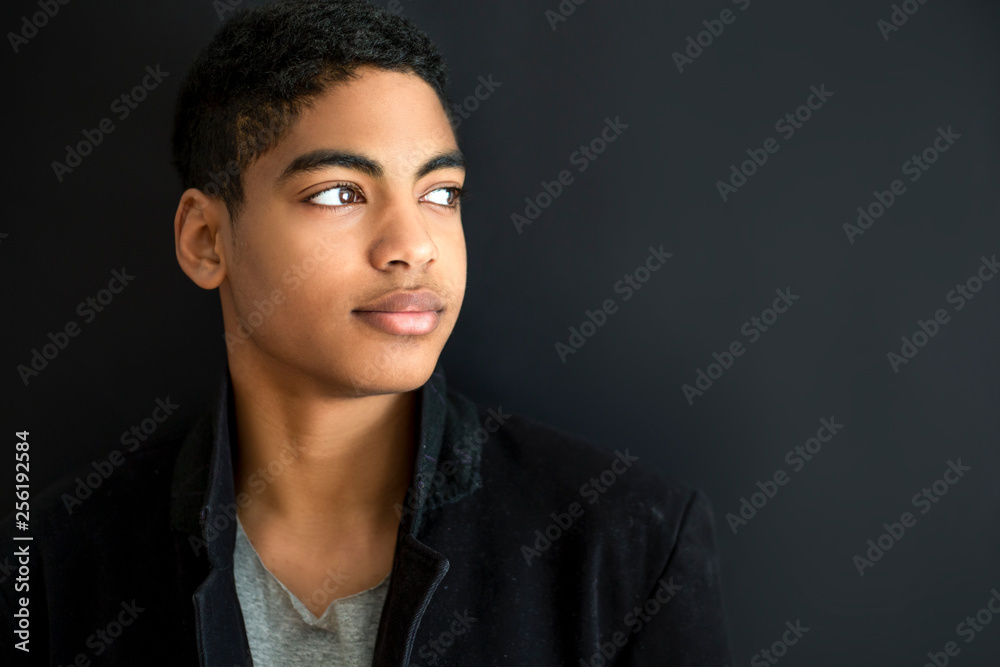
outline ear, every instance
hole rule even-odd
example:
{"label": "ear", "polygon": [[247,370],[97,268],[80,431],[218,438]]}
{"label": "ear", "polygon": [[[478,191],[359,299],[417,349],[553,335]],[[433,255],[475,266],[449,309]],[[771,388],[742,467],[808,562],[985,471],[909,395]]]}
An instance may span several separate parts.
{"label": "ear", "polygon": [[183,192],[175,215],[174,228],[176,256],[181,269],[195,283],[204,289],[216,289],[226,277],[225,249],[228,245],[230,234],[230,221],[227,208],[221,199],[210,197],[199,189],[189,188]]}

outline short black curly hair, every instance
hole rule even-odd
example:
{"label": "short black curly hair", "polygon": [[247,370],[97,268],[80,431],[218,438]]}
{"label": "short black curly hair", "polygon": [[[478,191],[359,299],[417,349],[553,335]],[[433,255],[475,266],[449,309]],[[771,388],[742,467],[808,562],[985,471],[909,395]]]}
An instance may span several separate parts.
{"label": "short black curly hair", "polygon": [[416,74],[434,88],[454,128],[446,91],[448,76],[446,63],[434,43],[410,21],[360,0],[285,0],[241,11],[226,22],[195,60],[183,81],[177,102],[172,142],[173,160],[185,188],[199,188],[208,195],[222,197],[234,222],[245,200],[241,175],[262,153],[272,148],[306,105],[335,83],[356,77],[358,68],[365,66]]}

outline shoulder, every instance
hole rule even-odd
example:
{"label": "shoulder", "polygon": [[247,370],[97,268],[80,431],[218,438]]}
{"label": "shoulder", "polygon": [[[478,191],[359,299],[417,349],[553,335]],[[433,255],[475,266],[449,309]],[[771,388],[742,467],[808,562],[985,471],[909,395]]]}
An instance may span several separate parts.
{"label": "shoulder", "polygon": [[672,558],[710,559],[714,554],[714,518],[710,501],[703,492],[674,476],[655,471],[631,445],[614,443],[603,447],[574,434],[525,416],[505,413],[501,408],[478,407],[484,429],[496,428],[483,446],[482,463],[483,493],[490,503],[519,518],[526,527],[525,543],[538,554],[546,544],[559,540],[598,560],[631,561],[649,576],[663,570]]}

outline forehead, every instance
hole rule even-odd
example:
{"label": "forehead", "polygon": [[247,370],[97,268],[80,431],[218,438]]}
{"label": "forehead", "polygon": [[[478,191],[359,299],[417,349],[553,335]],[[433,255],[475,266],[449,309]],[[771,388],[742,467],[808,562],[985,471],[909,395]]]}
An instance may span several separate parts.
{"label": "forehead", "polygon": [[263,155],[256,170],[262,178],[276,179],[285,165],[298,156],[319,149],[331,149],[371,156],[385,166],[387,176],[407,177],[415,173],[428,158],[457,148],[457,143],[447,115],[437,94],[427,82],[413,74],[370,68],[360,68],[356,77],[331,86],[302,111],[274,148]]}

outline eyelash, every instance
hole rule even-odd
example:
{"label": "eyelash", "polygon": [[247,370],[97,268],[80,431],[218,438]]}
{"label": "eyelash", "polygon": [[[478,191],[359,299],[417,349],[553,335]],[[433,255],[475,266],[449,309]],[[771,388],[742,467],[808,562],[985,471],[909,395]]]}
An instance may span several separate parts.
{"label": "eyelash", "polygon": [[[315,204],[313,201],[322,194],[331,190],[342,189],[350,190],[359,196],[364,197],[363,192],[355,185],[351,183],[337,183],[331,186],[313,194],[302,201],[324,208],[335,208],[337,207],[321,204]],[[449,187],[436,188],[430,192],[438,190],[447,190],[454,193],[454,203],[449,205],[447,204],[437,204],[434,202],[428,202],[436,205],[454,209],[458,208],[462,200],[468,197],[468,191],[464,188],[456,186],[447,186]],[[343,204],[340,206],[350,206],[353,204]]]}

